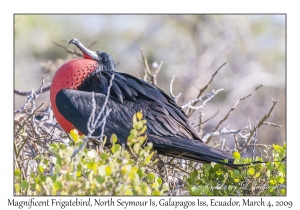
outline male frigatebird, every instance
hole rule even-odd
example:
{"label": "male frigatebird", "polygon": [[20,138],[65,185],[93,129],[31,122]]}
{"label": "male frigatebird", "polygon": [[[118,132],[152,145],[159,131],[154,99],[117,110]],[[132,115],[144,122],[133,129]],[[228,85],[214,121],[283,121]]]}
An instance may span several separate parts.
{"label": "male frigatebird", "polygon": [[[141,110],[147,121],[147,131],[148,141],[153,142],[153,147],[160,154],[192,160],[204,163],[214,162],[223,164],[234,167],[232,155],[226,152],[209,146],[202,141],[194,128],[189,122],[183,110],[163,91],[157,87],[147,82],[125,73],[116,72],[116,67],[113,59],[108,53],[100,51],[92,51],[83,46],[77,39],[72,39],[69,43],[73,44],[79,48],[84,55],[84,59],[78,59],[70,61],[59,68],[54,77],[51,87],[50,94],[51,102],[55,118],[65,131],[68,132],[74,127],[84,134],[88,134],[87,123],[92,112],[92,93],[93,91],[98,111],[103,105],[108,89],[110,78],[114,75],[107,105],[112,110],[106,121],[106,125],[104,129],[104,134],[109,137],[113,134],[117,135],[120,144],[126,143],[129,132],[132,127],[132,118],[135,113]],[[101,128],[98,128],[93,135],[96,136],[101,134]],[[229,162],[223,162],[226,158]]]}

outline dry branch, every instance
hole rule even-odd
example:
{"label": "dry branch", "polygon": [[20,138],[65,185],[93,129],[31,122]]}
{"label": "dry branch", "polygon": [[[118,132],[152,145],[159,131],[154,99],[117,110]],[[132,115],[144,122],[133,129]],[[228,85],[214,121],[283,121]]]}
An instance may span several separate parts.
{"label": "dry branch", "polygon": [[[272,116],[273,111],[275,107],[278,102],[278,100],[275,100],[272,98],[271,97],[273,104],[268,113],[269,114],[264,115],[264,117],[258,122],[257,127],[258,128],[262,125],[263,125],[266,120]],[[251,129],[250,135],[249,135],[245,144],[242,148],[239,149],[240,154],[241,153],[245,150],[247,146],[250,142],[251,141],[254,134],[256,130],[255,127],[252,131]]]}
{"label": "dry branch", "polygon": [[[212,82],[214,78],[222,67],[226,65],[227,64],[226,62],[222,64],[215,72],[212,76],[210,80],[207,85],[200,89],[200,91],[197,97],[198,99],[208,87]],[[189,118],[195,110],[194,109],[190,109],[187,115]],[[196,101],[192,104],[190,105],[194,106],[199,102],[197,101]]]}
{"label": "dry branch", "polygon": [[[218,130],[222,124],[230,115],[236,108],[240,101],[244,100],[249,97],[257,90],[263,86],[264,85],[261,85],[257,87],[256,86],[255,90],[254,90],[249,94],[246,96],[239,99],[233,106],[229,111],[226,116],[222,119],[213,131],[214,132]],[[209,143],[211,139],[211,137],[208,138],[206,143]]]}

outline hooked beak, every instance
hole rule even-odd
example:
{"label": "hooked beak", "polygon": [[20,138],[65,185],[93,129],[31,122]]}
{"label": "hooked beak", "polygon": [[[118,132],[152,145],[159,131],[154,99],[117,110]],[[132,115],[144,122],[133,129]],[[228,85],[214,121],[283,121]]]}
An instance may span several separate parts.
{"label": "hooked beak", "polygon": [[80,43],[78,39],[74,38],[70,40],[69,44],[73,44],[79,48],[83,54],[85,59],[88,59],[98,61],[98,57],[97,53],[88,49],[81,43]]}

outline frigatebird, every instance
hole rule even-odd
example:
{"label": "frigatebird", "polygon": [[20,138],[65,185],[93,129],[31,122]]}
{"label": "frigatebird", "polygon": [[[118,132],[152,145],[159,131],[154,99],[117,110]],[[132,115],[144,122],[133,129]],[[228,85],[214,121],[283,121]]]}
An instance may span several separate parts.
{"label": "frigatebird", "polygon": [[[100,51],[92,51],[88,49],[76,39],[71,39],[69,44],[73,44],[80,49],[85,59],[78,59],[68,62],[58,69],[55,75],[51,86],[50,95],[54,115],[58,122],[67,133],[74,127],[84,134],[88,134],[87,123],[92,112],[92,93],[96,102],[97,109],[101,109],[108,91],[109,82],[114,74],[107,105],[112,110],[107,118],[104,133],[108,137],[115,133],[118,137],[118,143],[126,145],[127,138],[132,127],[132,118],[135,113],[142,110],[144,116],[147,122],[147,141],[152,142],[153,148],[160,154],[173,157],[178,157],[204,163],[209,163],[213,162],[235,167],[234,160],[230,154],[219,149],[209,146],[203,142],[195,129],[190,123],[187,117],[181,108],[175,102],[175,101],[159,88],[143,80],[128,74],[116,71],[116,66],[112,57],[108,53]],[[95,136],[100,135],[102,127],[100,127],[92,134]]]}

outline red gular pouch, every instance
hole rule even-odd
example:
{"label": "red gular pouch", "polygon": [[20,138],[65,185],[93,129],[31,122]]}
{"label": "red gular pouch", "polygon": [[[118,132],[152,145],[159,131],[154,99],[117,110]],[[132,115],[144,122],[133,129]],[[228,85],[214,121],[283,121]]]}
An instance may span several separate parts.
{"label": "red gular pouch", "polygon": [[[91,73],[98,68],[98,64],[96,61],[88,59],[76,59],[67,62],[60,67],[56,72],[53,79],[50,90],[50,99],[52,108],[54,115],[59,125],[68,133],[75,128],[72,124],[61,115],[58,110],[56,104],[56,96],[59,91],[63,89],[70,89],[77,90],[78,88],[87,77]],[[79,130],[79,134],[83,134],[80,132]]]}

